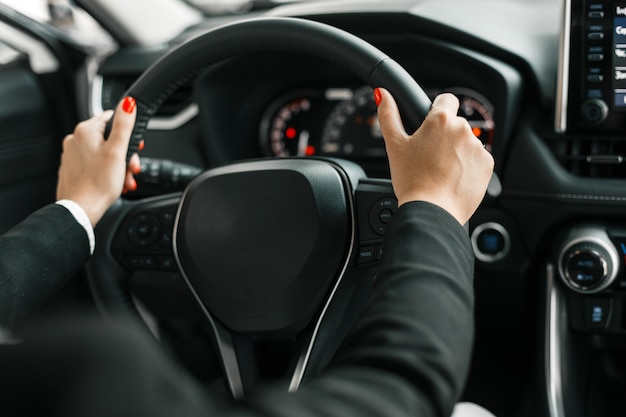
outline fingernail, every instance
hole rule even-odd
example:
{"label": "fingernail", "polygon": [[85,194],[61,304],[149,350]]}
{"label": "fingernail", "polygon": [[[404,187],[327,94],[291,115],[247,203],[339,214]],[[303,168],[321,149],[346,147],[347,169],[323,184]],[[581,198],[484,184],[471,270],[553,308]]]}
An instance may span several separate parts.
{"label": "fingernail", "polygon": [[137,185],[136,181],[133,180],[129,185],[128,189],[130,190],[128,191],[135,191],[137,189]]}
{"label": "fingernail", "polygon": [[131,172],[135,175],[139,174],[141,171],[141,167],[140,165],[136,165],[131,167]]}
{"label": "fingernail", "polygon": [[375,88],[374,91],[374,98],[376,106],[379,106],[382,100],[382,94],[380,90],[380,88]]}
{"label": "fingernail", "polygon": [[144,149],[145,145],[145,143],[143,139],[141,140],[140,141],[138,145],[138,150],[140,151]]}
{"label": "fingernail", "polygon": [[134,110],[136,106],[136,100],[132,97],[128,96],[126,97],[125,97],[122,104],[122,108],[124,112],[128,113],[132,113]]}

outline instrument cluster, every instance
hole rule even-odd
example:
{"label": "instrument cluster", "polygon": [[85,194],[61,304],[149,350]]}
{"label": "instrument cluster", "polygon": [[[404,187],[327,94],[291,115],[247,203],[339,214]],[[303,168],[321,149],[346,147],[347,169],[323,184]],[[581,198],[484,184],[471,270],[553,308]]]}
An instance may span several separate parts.
{"label": "instrument cluster", "polygon": [[[372,88],[368,86],[346,87],[339,86],[330,88],[307,88],[290,91],[274,99],[267,108],[263,116],[260,128],[261,148],[269,156],[283,157],[294,156],[321,156],[338,157],[355,160],[371,158],[382,158],[386,156],[383,139],[377,117]],[[461,87],[442,89],[425,89],[431,100],[440,93],[447,92],[455,94],[460,100],[459,115],[467,119],[475,134],[485,145],[488,150],[492,149],[495,129],[494,114],[495,109],[488,99],[475,90]]]}

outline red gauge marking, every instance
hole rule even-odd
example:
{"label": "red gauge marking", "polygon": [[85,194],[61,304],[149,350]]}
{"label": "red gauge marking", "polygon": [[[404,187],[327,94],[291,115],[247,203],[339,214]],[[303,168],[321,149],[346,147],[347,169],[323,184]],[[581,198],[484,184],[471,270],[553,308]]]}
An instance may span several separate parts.
{"label": "red gauge marking", "polygon": [[296,129],[292,127],[288,127],[285,131],[285,137],[289,139],[293,139],[296,137],[297,133]]}
{"label": "red gauge marking", "polygon": [[310,145],[308,145],[305,152],[306,156],[311,156],[315,155],[316,151],[314,146]]}

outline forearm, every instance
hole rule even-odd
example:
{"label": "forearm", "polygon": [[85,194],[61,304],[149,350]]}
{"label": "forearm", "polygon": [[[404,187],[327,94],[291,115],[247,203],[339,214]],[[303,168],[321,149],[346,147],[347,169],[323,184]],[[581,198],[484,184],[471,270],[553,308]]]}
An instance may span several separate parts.
{"label": "forearm", "polygon": [[58,205],[49,205],[39,210],[0,237],[0,326],[11,327],[38,307],[73,276],[74,276],[89,257],[89,243],[84,229],[74,218],[66,208]]}
{"label": "forearm", "polygon": [[[441,209],[426,203],[410,203],[398,210],[387,233],[384,260],[379,269],[371,302],[359,319],[353,331],[339,351],[329,369],[306,385],[296,394],[279,400],[271,396],[259,398],[264,412],[271,415],[326,416],[358,415],[363,416],[442,416],[449,415],[462,390],[468,370],[473,336],[473,293],[472,289],[473,257],[467,234],[455,219]],[[275,410],[272,404],[278,402],[283,403],[282,411]]]}

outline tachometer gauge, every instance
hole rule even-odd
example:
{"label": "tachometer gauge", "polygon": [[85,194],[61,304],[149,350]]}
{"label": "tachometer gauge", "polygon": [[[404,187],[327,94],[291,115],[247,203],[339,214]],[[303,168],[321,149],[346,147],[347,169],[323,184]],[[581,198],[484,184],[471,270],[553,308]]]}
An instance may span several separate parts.
{"label": "tachometer gauge", "polygon": [[488,151],[492,152],[495,124],[493,117],[494,109],[491,103],[485,97],[473,90],[465,88],[453,88],[446,91],[455,95],[460,101],[459,115],[467,119],[474,133],[483,143]]}
{"label": "tachometer gauge", "polygon": [[326,155],[338,156],[351,158],[368,157],[382,157],[386,156],[383,139],[378,121],[376,106],[373,99],[373,89],[367,85],[354,90],[346,89],[327,90],[326,96],[333,95],[341,99],[328,116],[322,132],[320,142],[321,152]]}
{"label": "tachometer gauge", "polygon": [[319,122],[322,118],[322,100],[319,93],[307,90],[294,93],[277,99],[264,115],[261,127],[261,137],[264,147],[270,155],[281,157],[296,156],[312,156],[318,154],[319,137],[321,128]]}

